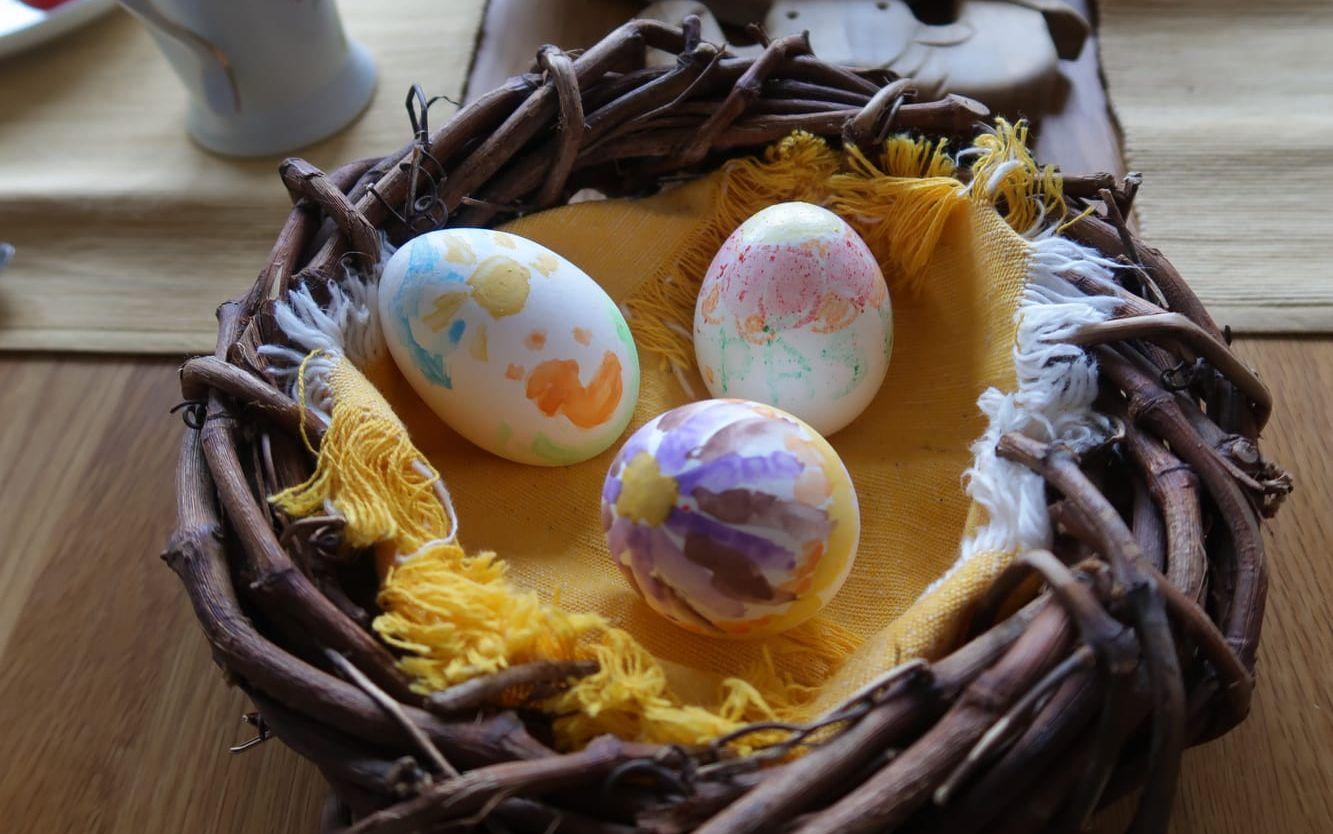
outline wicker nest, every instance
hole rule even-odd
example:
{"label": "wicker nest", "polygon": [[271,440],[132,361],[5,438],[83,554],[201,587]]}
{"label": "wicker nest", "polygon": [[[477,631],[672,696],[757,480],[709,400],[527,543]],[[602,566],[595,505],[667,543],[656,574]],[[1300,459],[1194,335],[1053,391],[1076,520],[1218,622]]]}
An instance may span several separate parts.
{"label": "wicker nest", "polygon": [[[1224,734],[1247,714],[1267,586],[1260,526],[1289,488],[1287,477],[1261,457],[1256,443],[1272,399],[1167,260],[1125,228],[1137,184],[1103,175],[1063,181],[1073,212],[1097,206],[1065,233],[1123,263],[1117,315],[1075,334],[1099,359],[1106,407],[1124,426],[1112,442],[1081,460],[1065,449],[1009,434],[998,451],[1045,478],[1058,547],[1026,555],[996,583],[964,642],[945,658],[893,668],[818,725],[788,727],[789,741],[740,757],[722,742],[694,750],[602,740],[562,756],[542,744],[544,717],[496,708],[498,696],[517,685],[551,685],[584,671],[565,664],[521,665],[426,698],[412,693],[358,604],[375,577],[337,561],[338,519],[286,522],[271,512],[264,497],[303,479],[312,465],[300,433],[317,442],[322,428],[272,383],[255,349],[275,337],[269,299],[303,282],[315,288],[342,276],[344,259],[377,260],[381,231],[398,240],[445,225],[477,226],[558,204],[582,186],[635,194],[804,129],[832,140],[870,145],[894,129],[971,138],[986,108],[958,96],[917,103],[903,79],[821,63],[800,36],[773,40],[756,60],[734,58],[700,39],[697,19],[678,27],[633,21],[576,57],[545,46],[535,68],[465,107],[434,133],[426,127],[424,98],[408,98],[417,137],[405,149],[325,174],[294,158],[280,168],[295,204],[253,289],[220,307],[217,351],[183,366],[187,429],[178,472],[179,526],[165,558],[184,583],[219,665],[254,700],[261,739],[271,732],[319,767],[334,789],[326,826],[360,832],[436,830],[725,832],[1060,831],[1079,829],[1099,806],[1141,785],[1134,831],[1163,831],[1169,815],[1183,748]],[[1045,586],[1035,601],[1001,619],[1008,593],[1035,574]],[[670,67],[644,67],[647,46],[679,54]],[[813,746],[801,758],[786,755],[796,743]]]}

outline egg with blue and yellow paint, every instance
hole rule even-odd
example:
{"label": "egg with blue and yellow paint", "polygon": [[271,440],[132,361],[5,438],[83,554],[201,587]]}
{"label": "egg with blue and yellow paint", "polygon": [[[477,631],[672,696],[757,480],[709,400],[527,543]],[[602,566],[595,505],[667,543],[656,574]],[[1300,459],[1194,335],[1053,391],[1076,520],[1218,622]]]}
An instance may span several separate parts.
{"label": "egg with blue and yellow paint", "polygon": [[713,397],[736,397],[767,403],[794,414],[827,436],[845,427],[866,409],[882,385],[889,364],[893,333],[892,310],[885,278],[867,245],[844,220],[826,209],[799,201],[769,206],[750,217],[729,236],[710,264],[697,299],[693,336],[699,370]]}
{"label": "egg with blue and yellow paint", "polygon": [[529,239],[496,230],[460,228],[430,232],[407,241],[385,264],[379,284],[378,301],[386,343],[398,367],[422,400],[447,424],[473,443],[495,454],[520,463],[557,466],[585,461],[609,448],[624,431],[632,415],[639,393],[639,361],[625,318],[615,303],[592,278],[562,256]]}

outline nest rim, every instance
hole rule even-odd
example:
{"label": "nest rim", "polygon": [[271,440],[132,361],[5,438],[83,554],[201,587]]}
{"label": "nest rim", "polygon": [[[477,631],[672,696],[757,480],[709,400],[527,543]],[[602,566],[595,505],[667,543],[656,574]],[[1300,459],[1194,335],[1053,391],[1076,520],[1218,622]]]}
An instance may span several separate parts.
{"label": "nest rim", "polygon": [[[802,833],[893,830],[905,826],[970,832],[1004,819],[1006,830],[1064,830],[1080,827],[1099,806],[1136,787],[1143,787],[1131,831],[1165,831],[1184,748],[1222,735],[1247,715],[1267,585],[1261,526],[1291,485],[1257,448],[1272,398],[1167,259],[1135,236],[1126,223],[1140,180],[1103,174],[1063,178],[1072,211],[1101,208],[1069,222],[1065,235],[1127,266],[1116,317],[1080,330],[1077,343],[1094,352],[1122,433],[1095,456],[1006,434],[996,451],[1045,478],[1053,521],[1077,549],[1026,553],[993,585],[964,642],[938,662],[912,661],[887,671],[821,722],[789,728],[789,743],[745,756],[728,755],[725,738],[700,750],[600,738],[581,751],[556,755],[543,741],[540,719],[493,706],[497,696],[517,685],[550,684],[591,670],[560,663],[521,665],[426,698],[414,693],[368,625],[365,611],[268,513],[269,486],[299,482],[309,464],[298,438],[321,435],[324,426],[267,379],[257,348],[275,338],[271,301],[296,286],[338,281],[345,261],[376,262],[382,233],[399,240],[445,225],[488,226],[508,212],[546,209],[585,185],[613,184],[630,192],[780,139],[797,128],[863,148],[902,128],[933,135],[970,135],[987,109],[959,95],[915,102],[910,80],[824,64],[801,35],[767,41],[759,58],[740,59],[701,39],[697,18],[678,27],[632,20],[577,56],[543,46],[534,67],[460,109],[433,133],[426,124],[429,102],[417,87],[408,96],[414,139],[397,152],[323,173],[299,158],[286,160],[278,172],[295,203],[254,286],[220,307],[217,349],[181,368],[186,422],[177,474],[178,527],[164,557],[183,582],[219,666],[254,702],[261,739],[271,732],[319,767],[334,791],[326,829],[362,832],[413,831],[494,818],[513,831],[759,832],[786,825]],[[1015,614],[998,615],[1007,592],[1035,573],[1044,590]],[[648,46],[677,55],[673,66],[645,66]],[[799,759],[784,755],[813,737],[821,742]],[[336,535],[336,519],[302,535]]]}

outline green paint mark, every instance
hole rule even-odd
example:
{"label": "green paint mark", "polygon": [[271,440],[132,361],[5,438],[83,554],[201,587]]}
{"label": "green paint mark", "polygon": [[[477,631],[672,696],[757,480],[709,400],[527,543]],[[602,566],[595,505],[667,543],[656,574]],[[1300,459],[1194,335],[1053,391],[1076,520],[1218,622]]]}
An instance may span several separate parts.
{"label": "green paint mark", "polygon": [[628,325],[621,311],[612,301],[607,307],[610,321],[618,337],[631,355],[636,354],[636,346],[634,342]]}
{"label": "green paint mark", "polygon": [[561,445],[552,440],[544,434],[538,433],[531,444],[531,451],[545,462],[555,465],[568,465],[580,462],[593,456],[602,449],[601,444],[592,444],[582,449]]}
{"label": "green paint mark", "polygon": [[498,448],[502,449],[506,448],[513,434],[512,428],[507,422],[501,421],[497,428],[497,440]]}
{"label": "green paint mark", "polygon": [[608,305],[609,317],[617,336],[625,348],[632,376],[635,381],[635,398],[637,401],[637,384],[640,377],[640,366],[637,346],[632,337],[630,329],[620,309],[613,302]]}
{"label": "green paint mark", "polygon": [[744,338],[733,335],[731,331],[724,326],[718,330],[719,357],[720,356],[718,372],[723,394],[729,393],[732,374],[743,379],[751,370],[754,360],[754,349]]}
{"label": "green paint mark", "polygon": [[831,337],[821,352],[821,360],[826,364],[850,368],[851,372],[849,379],[843,387],[830,396],[835,399],[845,396],[853,390],[865,373],[865,358],[853,334],[848,328]]}
{"label": "green paint mark", "polygon": [[769,404],[780,406],[779,384],[787,379],[805,383],[806,395],[811,398],[814,394],[813,368],[804,355],[785,340],[779,337],[764,347],[763,360],[766,367],[765,380],[768,384],[770,393]]}
{"label": "green paint mark", "polygon": [[886,301],[879,311],[885,334],[884,347],[884,354],[886,361],[891,359],[894,333],[892,308],[890,303]]}
{"label": "green paint mark", "polygon": [[719,329],[718,333],[719,353],[719,366],[718,370],[721,390],[724,394],[729,391],[730,377],[730,363],[728,359],[727,348],[728,339],[725,327]]}

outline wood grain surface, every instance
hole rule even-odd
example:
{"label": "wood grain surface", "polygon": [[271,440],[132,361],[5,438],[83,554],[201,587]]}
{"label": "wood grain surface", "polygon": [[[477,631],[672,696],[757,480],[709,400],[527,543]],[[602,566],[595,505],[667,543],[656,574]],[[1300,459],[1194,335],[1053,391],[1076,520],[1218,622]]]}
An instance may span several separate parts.
{"label": "wood grain surface", "polygon": [[[9,531],[9,546],[0,558],[0,763],[0,830],[37,834],[60,831],[255,834],[314,831],[325,792],[315,769],[275,742],[233,755],[227,749],[254,735],[239,719],[249,708],[243,696],[224,684],[175,577],[156,557],[173,523],[172,471],[181,422],[166,413],[179,399],[174,361],[31,356],[0,359],[0,530]],[[1253,715],[1238,730],[1211,745],[1188,752],[1172,830],[1178,834],[1326,834],[1333,825],[1333,593],[1333,559],[1333,470],[1326,458],[1327,439],[1333,436],[1333,340],[1242,340],[1240,349],[1273,387],[1278,406],[1264,449],[1291,469],[1298,487],[1267,536],[1273,576]]]}

